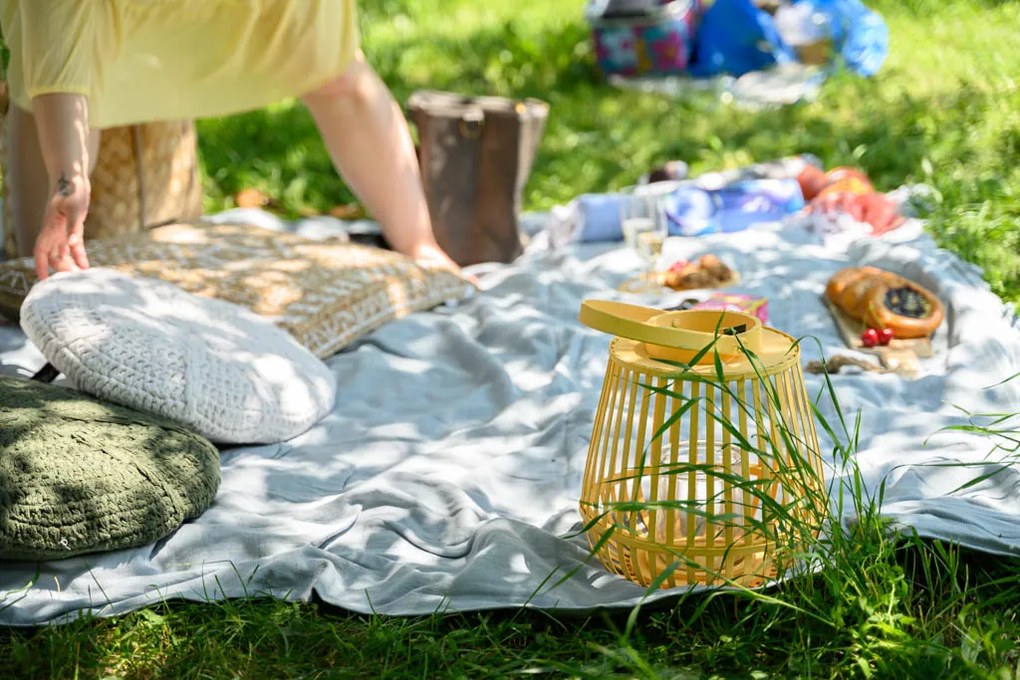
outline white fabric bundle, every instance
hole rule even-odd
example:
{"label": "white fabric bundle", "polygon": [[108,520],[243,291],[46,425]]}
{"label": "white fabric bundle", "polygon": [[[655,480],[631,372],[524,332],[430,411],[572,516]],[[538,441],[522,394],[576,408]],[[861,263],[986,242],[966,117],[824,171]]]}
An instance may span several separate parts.
{"label": "white fabric bundle", "polygon": [[63,373],[77,388],[113,402],[167,417],[189,426],[216,443],[271,443],[287,440],[307,430],[333,408],[336,390],[335,379],[326,365],[284,331],[242,307],[219,300],[196,296],[163,281],[132,277],[112,270],[96,268],[81,272],[59,273],[33,286],[21,309],[21,327],[54,367]]}

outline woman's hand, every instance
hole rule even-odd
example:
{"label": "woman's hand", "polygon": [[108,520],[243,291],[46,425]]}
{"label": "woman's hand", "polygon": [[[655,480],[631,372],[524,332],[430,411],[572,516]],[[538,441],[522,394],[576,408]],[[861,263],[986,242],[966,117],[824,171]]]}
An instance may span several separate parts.
{"label": "woman's hand", "polygon": [[37,275],[40,280],[47,278],[50,268],[58,272],[89,268],[83,241],[84,222],[90,203],[89,160],[89,130],[88,101],[84,95],[64,93],[39,95],[32,100],[40,147],[53,192],[48,200],[39,234],[33,250]]}
{"label": "woman's hand", "polygon": [[55,183],[55,189],[48,202],[42,226],[33,251],[37,276],[40,280],[47,279],[51,267],[55,272],[72,271],[90,268],[84,245],[83,231],[90,200],[90,183],[85,175],[68,176],[61,174]]}

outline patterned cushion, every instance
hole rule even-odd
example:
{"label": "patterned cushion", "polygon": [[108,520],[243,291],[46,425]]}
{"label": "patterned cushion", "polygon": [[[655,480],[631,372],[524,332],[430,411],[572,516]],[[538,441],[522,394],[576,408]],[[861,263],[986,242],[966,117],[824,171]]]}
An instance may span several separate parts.
{"label": "patterned cushion", "polygon": [[[328,357],[360,337],[394,319],[466,296],[471,286],[450,270],[420,266],[401,254],[357,244],[314,240],[295,235],[237,224],[194,224],[170,225],[139,234],[89,242],[89,255],[92,266],[103,266],[169,281],[192,293],[234,302],[271,319],[319,357]],[[31,258],[0,263],[0,313],[15,320],[22,301],[35,280]]]}
{"label": "patterned cushion", "polygon": [[286,332],[238,305],[190,294],[168,282],[133,276],[102,267],[84,271],[57,274],[34,286],[21,309],[21,326],[47,359],[79,389],[120,404],[173,419],[220,443],[271,443],[287,440],[307,430],[334,407],[336,382],[330,369]]}
{"label": "patterned cushion", "polygon": [[0,559],[47,559],[143,545],[167,536],[183,522],[198,516],[212,503],[219,484],[219,453],[213,445],[196,433],[161,418],[102,402],[65,388],[0,376]]}

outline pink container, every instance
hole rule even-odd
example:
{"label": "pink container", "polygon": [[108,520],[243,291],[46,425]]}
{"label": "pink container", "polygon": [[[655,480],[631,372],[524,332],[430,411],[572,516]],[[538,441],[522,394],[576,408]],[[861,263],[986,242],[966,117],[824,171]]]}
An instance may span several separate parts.
{"label": "pink container", "polygon": [[763,297],[757,298],[743,294],[717,293],[712,294],[708,299],[693,305],[690,309],[737,311],[754,315],[765,325],[768,320],[768,299]]}

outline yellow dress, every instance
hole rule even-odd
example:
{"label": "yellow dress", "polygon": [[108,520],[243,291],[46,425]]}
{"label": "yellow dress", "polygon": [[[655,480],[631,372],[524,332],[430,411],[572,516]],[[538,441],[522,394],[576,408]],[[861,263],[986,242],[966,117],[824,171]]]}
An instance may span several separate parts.
{"label": "yellow dress", "polygon": [[31,97],[48,93],[76,93],[88,96],[91,127],[102,128],[149,121],[218,116],[258,108],[282,98],[304,94],[343,72],[359,46],[354,0],[0,0],[0,25],[11,54],[7,75],[12,99],[19,106],[31,112]]}

